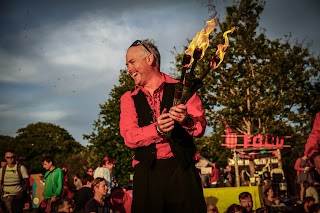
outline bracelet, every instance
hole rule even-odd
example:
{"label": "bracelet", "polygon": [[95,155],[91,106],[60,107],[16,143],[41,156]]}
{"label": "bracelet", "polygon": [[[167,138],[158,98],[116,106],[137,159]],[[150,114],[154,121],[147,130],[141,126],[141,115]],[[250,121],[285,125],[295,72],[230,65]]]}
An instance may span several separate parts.
{"label": "bracelet", "polygon": [[156,129],[158,136],[163,137],[164,137],[165,133],[160,130],[158,126],[159,125],[156,125]]}

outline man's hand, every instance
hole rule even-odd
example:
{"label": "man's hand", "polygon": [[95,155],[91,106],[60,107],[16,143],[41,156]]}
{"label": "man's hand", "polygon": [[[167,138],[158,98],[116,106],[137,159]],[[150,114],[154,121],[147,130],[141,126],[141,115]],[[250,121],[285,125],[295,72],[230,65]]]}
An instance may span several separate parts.
{"label": "man's hand", "polygon": [[157,127],[159,131],[165,133],[171,131],[174,127],[174,121],[170,116],[167,109],[164,109],[161,114],[157,119]]}
{"label": "man's hand", "polygon": [[318,173],[320,174],[320,155],[315,156],[313,159],[314,163],[314,167],[315,166]]}
{"label": "man's hand", "polygon": [[175,121],[180,122],[178,123],[183,124],[187,118],[188,117],[187,108],[184,104],[179,104],[179,105],[171,107],[169,113],[170,117]]}
{"label": "man's hand", "polygon": [[51,198],[51,202],[53,202],[57,200],[57,198],[58,197],[54,196]]}

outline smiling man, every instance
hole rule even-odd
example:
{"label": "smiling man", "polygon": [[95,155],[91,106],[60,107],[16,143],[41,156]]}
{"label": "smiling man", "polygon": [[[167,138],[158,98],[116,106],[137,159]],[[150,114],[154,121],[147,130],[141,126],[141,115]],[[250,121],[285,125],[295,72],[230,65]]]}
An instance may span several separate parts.
{"label": "smiling man", "polygon": [[204,115],[204,109],[198,94],[195,93],[186,104],[178,104],[173,107],[173,102],[175,85],[178,81],[165,74],[160,71],[160,54],[156,46],[149,39],[144,40],[137,40],[128,48],[126,56],[127,73],[131,76],[135,83],[135,89],[127,92],[121,97],[120,110],[120,132],[126,145],[130,148],[135,149],[135,154],[133,158],[133,164],[135,171],[133,182],[133,194],[132,213],[141,213],[148,212],[159,213],[170,212],[199,213],[206,212],[206,205],[204,200],[200,177],[198,172],[195,167],[194,157],[196,153],[196,148],[192,137],[202,137],[205,131],[206,123]]}

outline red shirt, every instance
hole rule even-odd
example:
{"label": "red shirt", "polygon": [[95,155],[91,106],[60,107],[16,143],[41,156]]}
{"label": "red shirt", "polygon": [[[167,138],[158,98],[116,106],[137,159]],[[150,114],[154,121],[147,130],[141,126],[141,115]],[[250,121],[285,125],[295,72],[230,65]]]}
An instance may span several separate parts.
{"label": "red shirt", "polygon": [[319,111],[316,115],[312,130],[307,141],[305,146],[305,150],[304,154],[309,158],[311,157],[313,153],[318,152],[319,145],[320,141],[320,113]]}
{"label": "red shirt", "polygon": [[[163,73],[162,74],[162,83],[154,92],[153,96],[141,86],[137,86],[133,92],[129,91],[122,95],[120,102],[120,133],[124,140],[125,145],[130,148],[134,148],[146,146],[155,143],[157,151],[156,155],[157,159],[164,159],[173,157],[173,153],[167,140],[158,135],[156,129],[156,119],[160,114],[160,102],[161,102],[164,90],[164,83],[177,83],[178,81]],[[205,112],[198,94],[194,94],[186,104],[188,114],[190,114],[193,120],[194,124],[193,128],[188,127],[184,127],[191,136],[198,137],[203,136],[206,127]],[[150,107],[154,112],[154,122],[147,126],[139,127],[137,115],[134,103],[132,96],[137,94],[141,89],[144,93]],[[133,159],[133,165],[135,165],[139,162]]]}

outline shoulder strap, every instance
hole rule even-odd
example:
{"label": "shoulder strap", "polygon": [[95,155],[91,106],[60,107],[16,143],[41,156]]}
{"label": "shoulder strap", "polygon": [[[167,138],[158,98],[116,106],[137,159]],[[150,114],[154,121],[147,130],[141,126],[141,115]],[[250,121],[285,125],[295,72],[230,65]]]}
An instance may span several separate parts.
{"label": "shoulder strap", "polygon": [[23,179],[21,171],[21,165],[19,162],[17,165],[17,172],[19,176],[21,183],[23,180]]}
{"label": "shoulder strap", "polygon": [[2,169],[2,176],[0,185],[0,189],[2,189],[4,184],[4,177],[6,169],[7,166],[3,166]]}

